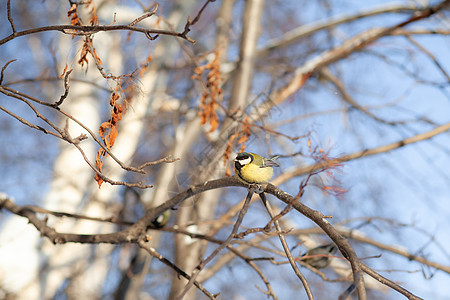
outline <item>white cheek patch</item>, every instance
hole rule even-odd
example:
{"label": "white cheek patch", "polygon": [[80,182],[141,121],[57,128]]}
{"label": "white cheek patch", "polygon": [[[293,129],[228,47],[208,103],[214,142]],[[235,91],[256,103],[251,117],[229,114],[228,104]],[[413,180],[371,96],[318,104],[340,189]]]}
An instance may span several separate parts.
{"label": "white cheek patch", "polygon": [[251,162],[251,158],[250,157],[245,159],[239,160],[237,160],[241,166],[243,166],[249,164]]}
{"label": "white cheek patch", "polygon": [[163,221],[164,217],[165,216],[161,215],[157,217],[156,221],[157,223],[161,223]]}

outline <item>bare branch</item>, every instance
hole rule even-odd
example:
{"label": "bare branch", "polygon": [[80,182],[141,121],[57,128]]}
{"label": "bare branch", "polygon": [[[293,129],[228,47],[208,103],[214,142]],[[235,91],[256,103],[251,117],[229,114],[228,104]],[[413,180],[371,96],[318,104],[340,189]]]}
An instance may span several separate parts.
{"label": "bare branch", "polygon": [[53,107],[57,107],[60,106],[67,97],[68,95],[70,86],[69,85],[69,76],[72,72],[74,70],[71,70],[67,71],[64,77],[64,93],[57,102],[52,105]]}
{"label": "bare branch", "polygon": [[[174,264],[164,257],[153,248],[149,246],[147,242],[141,240],[140,242],[139,240],[139,245],[142,249],[146,250],[149,254],[156,258],[160,261],[174,270],[180,275],[189,280],[193,279],[185,272],[179,268]],[[210,299],[218,299],[215,297],[217,296],[212,294],[203,287],[199,282],[195,281],[192,283]]]}
{"label": "bare branch", "polygon": [[30,223],[34,225],[41,235],[46,237],[55,244],[74,243],[90,243],[94,244],[99,243],[106,243],[115,244],[128,243],[136,241],[138,237],[128,235],[126,231],[106,234],[94,234],[90,235],[84,234],[60,233],[46,224],[46,219],[42,220],[37,217],[36,213],[33,209],[26,207],[22,207],[15,204],[7,197],[0,197],[0,208],[4,208],[17,215],[27,218]]}
{"label": "bare branch", "polygon": [[236,235],[242,222],[243,218],[247,211],[249,207],[251,198],[254,192],[255,187],[251,187],[247,195],[246,199],[237,219],[234,225],[231,233],[225,241],[217,248],[205,259],[195,268],[191,275],[191,278],[180,295],[177,296],[177,299],[181,300],[188,291],[192,285],[194,280],[196,279],[198,275],[204,267],[207,264],[220,253],[223,249],[229,245],[232,240]]}
{"label": "bare branch", "polygon": [[[74,145],[80,152],[83,158],[92,170],[96,172],[104,181],[109,183],[112,185],[122,185],[132,187],[144,188],[143,189],[152,187],[152,185],[143,185],[143,181],[135,183],[129,183],[121,181],[115,181],[109,178],[97,169],[84,153],[83,149],[79,146],[79,142],[87,138],[86,135],[83,134],[73,139],[68,132],[67,123],[64,129],[60,128],[41,114],[25,97],[35,100],[40,104],[44,104],[52,107],[52,105],[16,91],[4,86],[0,86],[0,92],[6,95],[20,100],[24,102],[32,109],[36,116],[52,127],[59,135],[44,128],[33,124],[27,121],[2,107],[0,108],[24,124],[33,128],[60,138],[69,143]],[[66,116],[74,121],[83,128],[88,131],[100,146],[106,148],[96,137],[92,131],[90,130],[83,124],[73,117],[58,108],[58,112]],[[108,150],[108,154],[110,154],[113,159],[115,158],[116,162],[124,169],[141,173],[145,173],[145,171],[131,167],[126,166],[120,161]],[[15,93],[9,92],[11,90]]]}
{"label": "bare branch", "polygon": [[407,290],[390,280],[384,277],[370,268],[366,265],[362,263],[361,262],[361,267],[363,271],[369,275],[383,284],[388,286],[398,292],[402,294],[409,299],[416,300],[421,300],[423,299],[416,296]]}
{"label": "bare branch", "polygon": [[191,26],[198,22],[204,10],[210,2],[214,2],[217,0],[206,0],[205,4],[204,4],[198,12],[195,18],[192,20],[188,17],[187,21],[186,22],[184,30],[179,36],[186,39],[191,42],[195,44],[195,40],[190,39],[187,35],[189,33],[190,29]]}
{"label": "bare branch", "polygon": [[[428,260],[424,257],[410,252],[397,246],[388,245],[377,241],[366,236],[360,232],[354,229],[346,228],[339,225],[335,225],[335,227],[339,232],[339,233],[347,238],[352,239],[359,242],[371,245],[380,249],[385,250],[390,252],[401,256],[407,259],[412,261],[416,261],[420,263],[442,271],[450,274],[450,267],[439,263]],[[288,235],[322,234],[324,234],[320,228],[309,228],[307,229],[299,229],[290,231]]]}
{"label": "bare branch", "polygon": [[17,115],[12,112],[1,106],[0,107],[1,111],[2,110],[11,116],[16,119],[23,124],[32,128],[54,136],[60,138],[62,138],[62,136],[56,133],[37,125],[33,124],[21,117]]}
{"label": "bare branch", "polygon": [[[394,143],[370,149],[367,149],[350,154],[346,155],[336,158],[336,161],[340,162],[344,162],[349,161],[360,158],[374,155],[387,152],[406,146],[406,145],[426,140],[431,138],[435,136],[450,130],[450,123],[447,123],[422,134],[419,134],[415,136],[398,141]],[[326,163],[319,164],[309,165],[290,172],[285,172],[278,177],[274,182],[283,182],[291,178],[302,175],[307,174],[324,166]]]}
{"label": "bare branch", "polygon": [[[256,271],[263,281],[268,289],[267,292],[261,291],[264,293],[269,296],[273,296],[271,297],[275,300],[279,299],[278,298],[272,288],[270,283],[264,274],[256,264],[254,263],[255,259],[250,259],[241,254],[241,252],[237,251],[236,250],[237,255],[244,260]],[[261,290],[260,288],[257,289]]]}
{"label": "bare branch", "polygon": [[278,220],[274,220],[275,215],[271,207],[266,198],[264,193],[259,194],[268,213],[273,221],[278,233],[281,242],[284,250],[289,261],[295,273],[302,283],[306,292],[308,299],[314,299],[312,292],[307,281],[305,277],[301,272],[296,264],[283,233],[282,232],[281,227]]}
{"label": "bare branch", "polygon": [[15,59],[8,61],[2,68],[0,78],[0,85],[2,85],[4,77],[4,72],[10,63],[14,62],[15,61],[17,60]]}
{"label": "bare branch", "polygon": [[134,224],[133,222],[125,221],[121,220],[116,217],[113,216],[104,218],[105,217],[93,217],[65,212],[55,211],[49,210],[33,205],[26,205],[21,208],[24,210],[30,210],[36,213],[40,213],[52,215],[56,217],[68,217],[76,219],[90,220],[92,221],[112,223],[120,225],[126,225],[130,226]]}
{"label": "bare branch", "polygon": [[326,79],[330,81],[338,90],[341,95],[343,100],[349,104],[354,108],[359,110],[375,120],[385,124],[392,125],[396,125],[404,123],[397,120],[397,122],[391,121],[387,121],[378,117],[372,113],[366,108],[361,105],[347,93],[346,89],[341,81],[335,76],[331,72],[327,67],[324,67],[319,70],[320,75],[321,75]]}
{"label": "bare branch", "polygon": [[361,19],[387,13],[408,13],[423,10],[424,8],[414,5],[394,4],[388,5],[383,4],[383,5],[354,13],[347,13],[327,19],[314,22],[307,25],[296,28],[285,33],[281,37],[270,40],[265,47],[258,51],[258,56],[263,56],[268,54],[272,50],[281,47],[287,46],[301,39],[314,34],[319,31],[326,29],[330,29],[339,25],[352,22]]}
{"label": "bare branch", "polygon": [[172,163],[177,161],[181,159],[179,158],[174,158],[170,155],[168,156],[152,162],[147,162],[143,164],[136,168],[141,170],[148,166],[154,165],[162,163]]}
{"label": "bare branch", "polygon": [[[38,117],[42,118],[58,132],[60,133],[60,136],[53,134],[57,137],[61,138],[71,143],[77,140],[73,140],[66,134],[64,130],[59,128],[43,116],[38,111],[27,99],[45,106],[57,108],[58,113],[62,114],[76,123],[89,133],[89,134],[104,151],[117,163],[125,170],[145,174],[143,168],[152,165],[158,164],[162,162],[172,163],[179,159],[171,159],[168,157],[161,159],[155,162],[148,162],[136,168],[126,165],[117,158],[97,137],[94,132],[76,118],[70,115],[53,104],[46,102],[25,94],[6,86],[0,86],[0,92],[6,95],[20,100],[26,103],[36,113]],[[7,112],[26,125],[45,132],[50,135],[50,131],[39,126],[31,124],[31,123],[10,112]],[[105,181],[115,185],[122,185],[123,182],[112,181],[102,174],[94,167],[94,171],[98,172],[99,176],[103,176],[107,179]],[[141,188],[147,188],[152,186],[150,185],[142,185],[142,183],[130,184]],[[66,83],[66,79],[65,82],[66,90],[69,86]],[[65,78],[69,79],[67,74]],[[89,161],[86,156],[85,160]],[[92,168],[93,164],[89,163]],[[82,152],[81,148],[78,149]]]}
{"label": "bare branch", "polygon": [[353,249],[343,236],[337,232],[337,230],[325,219],[323,214],[308,207],[299,201],[293,202],[294,197],[283,191],[282,191],[272,184],[268,184],[265,191],[275,196],[290,206],[291,203],[294,209],[295,209],[316,223],[333,241],[338,247],[343,256],[350,262],[353,272],[353,281],[357,288],[359,299],[366,299],[366,293],[364,285],[363,273],[361,269],[359,260]]}
{"label": "bare branch", "polygon": [[394,32],[397,29],[404,27],[409,24],[429,17],[445,7],[450,1],[450,0],[446,0],[436,5],[420,11],[418,11],[405,21],[393,26],[386,28],[373,28],[359,34],[343,43],[343,44],[335,48],[325,52],[318,56],[310,60],[301,67],[295,70],[293,77],[288,83],[279,89],[271,93],[270,98],[276,104],[280,103],[289,98],[294,93],[303,86],[312,73],[323,67],[347,57],[351,54],[365,47],[379,39]]}
{"label": "bare branch", "polygon": [[445,70],[443,67],[438,61],[435,56],[426,49],[416,41],[409,35],[410,34],[404,36],[415,46],[432,60],[436,66],[447,80],[447,82],[450,82],[450,76]]}
{"label": "bare branch", "polygon": [[387,245],[367,237],[353,230],[347,230],[341,227],[337,227],[338,231],[345,236],[364,243],[369,244],[376,247],[402,256],[411,261],[416,261],[420,263],[434,268],[445,272],[450,274],[450,266],[443,265],[443,264],[431,261],[422,256],[412,253],[408,251],[395,246]]}
{"label": "bare branch", "polygon": [[157,10],[159,6],[157,3],[156,4],[153,10],[144,14],[144,15],[136,19],[129,24],[131,26],[133,26],[145,19],[156,14]]}
{"label": "bare branch", "polygon": [[[234,177],[232,178],[225,178],[212,181],[189,188],[158,207],[149,210],[144,216],[128,229],[117,233],[90,235],[63,233],[59,233],[47,225],[45,221],[38,219],[36,215],[36,210],[31,207],[20,207],[14,204],[11,200],[4,196],[0,200],[0,208],[4,208],[18,215],[26,217],[42,234],[47,237],[55,243],[65,243],[69,242],[86,243],[124,243],[137,242],[141,241],[140,245],[143,246],[142,242],[147,239],[145,235],[144,230],[153,219],[164,211],[199,193],[212,189],[219,188],[225,186],[247,186]],[[352,248],[344,238],[339,233],[323,216],[320,212],[315,211],[298,201],[292,201],[296,198],[270,184],[265,185],[265,191],[275,196],[301,213],[316,223],[336,244],[339,248],[342,254],[349,260],[352,265],[354,280],[354,284],[357,286],[362,283],[361,270],[358,266],[362,267]],[[203,261],[190,278],[190,282],[195,283],[194,275],[196,277],[203,266],[222,249],[228,246],[238,229],[246,210],[248,207],[253,189],[251,188],[237,222],[234,225],[232,234],[208,258]],[[358,290],[360,299],[365,299],[364,287],[363,290]],[[385,283],[397,290],[401,288],[392,286],[390,283]],[[377,279],[382,280],[379,275]],[[368,271],[365,267],[363,271]],[[370,276],[374,276],[373,272]]]}
{"label": "bare branch", "polygon": [[71,35],[75,35],[84,36],[91,35],[99,32],[118,31],[126,31],[126,30],[138,32],[148,35],[154,34],[159,35],[166,35],[183,38],[192,43],[196,42],[185,34],[166,30],[156,29],[149,29],[133,26],[135,25],[92,25],[94,26],[86,25],[79,26],[77,25],[52,25],[48,26],[40,27],[17,32],[6,37],[0,40],[0,46],[18,37],[33,34],[44,32],[53,31],[59,31],[65,34]]}
{"label": "bare branch", "polygon": [[16,28],[14,23],[13,20],[11,13],[11,0],[8,0],[7,3],[7,17],[10,24],[13,32],[12,36],[16,35]]}

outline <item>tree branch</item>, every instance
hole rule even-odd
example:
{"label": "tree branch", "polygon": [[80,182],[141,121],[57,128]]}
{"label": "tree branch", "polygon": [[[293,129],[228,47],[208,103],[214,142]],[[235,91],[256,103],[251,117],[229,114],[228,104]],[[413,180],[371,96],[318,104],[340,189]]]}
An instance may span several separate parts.
{"label": "tree branch", "polygon": [[270,98],[275,104],[280,103],[287,99],[299,89],[301,88],[312,73],[323,67],[347,57],[356,51],[358,51],[379,39],[390,34],[396,30],[414,22],[427,18],[431,16],[449,4],[450,0],[446,0],[436,5],[420,11],[417,11],[405,21],[401,22],[396,25],[386,28],[373,28],[361,33],[354,37],[346,41],[341,45],[333,49],[329,50],[310,60],[300,67],[295,70],[293,78],[284,86],[271,93]]}
{"label": "tree branch", "polygon": [[82,25],[83,26],[75,25],[51,25],[49,26],[39,27],[21,31],[16,32],[0,40],[0,46],[18,37],[39,33],[43,32],[54,31],[59,31],[65,34],[72,35],[81,35],[79,36],[91,35],[99,32],[116,31],[132,31],[139,32],[144,34],[149,38],[151,34],[162,35],[167,35],[182,38],[192,43],[195,43],[195,41],[189,37],[183,32],[180,33],[172,31],[159,29],[148,29],[131,25]]}
{"label": "tree branch", "polygon": [[[339,157],[334,160],[339,163],[345,162],[360,158],[374,155],[391,151],[405,146],[411,144],[429,139],[435,136],[450,130],[450,122],[445,124],[437,127],[427,132],[389,144],[374,148],[367,149],[350,154]],[[294,177],[303,175],[308,174],[316,170],[321,168],[326,167],[327,163],[323,162],[324,163],[314,164],[299,168],[293,171],[288,171],[283,173],[278,177],[273,182],[279,183],[284,182]]]}

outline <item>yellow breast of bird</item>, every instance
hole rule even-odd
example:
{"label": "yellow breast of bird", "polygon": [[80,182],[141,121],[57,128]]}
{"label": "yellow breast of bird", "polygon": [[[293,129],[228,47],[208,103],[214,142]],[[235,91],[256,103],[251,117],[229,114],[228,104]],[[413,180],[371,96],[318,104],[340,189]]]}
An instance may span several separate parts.
{"label": "yellow breast of bird", "polygon": [[254,164],[249,164],[244,166],[243,166],[238,175],[238,179],[239,178],[248,183],[265,183],[269,181],[272,177],[273,175],[273,168],[271,167],[260,168],[260,167]]}

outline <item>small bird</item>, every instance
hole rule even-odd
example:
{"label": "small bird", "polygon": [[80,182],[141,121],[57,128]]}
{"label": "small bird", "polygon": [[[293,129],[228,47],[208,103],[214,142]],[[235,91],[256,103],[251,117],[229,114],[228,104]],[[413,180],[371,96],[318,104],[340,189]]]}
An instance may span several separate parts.
{"label": "small bird", "polygon": [[243,182],[248,184],[261,183],[266,183],[272,178],[273,174],[273,166],[279,167],[279,165],[273,161],[277,156],[270,159],[257,155],[259,154],[243,152],[238,154],[234,161],[235,163],[235,172],[239,180]]}
{"label": "small bird", "polygon": [[319,246],[308,251],[304,254],[301,256],[305,258],[302,261],[317,269],[321,269],[326,267],[330,265],[332,256],[337,250],[337,246],[333,243],[332,243],[324,245],[320,246]]}
{"label": "small bird", "polygon": [[154,219],[150,224],[148,227],[151,228],[156,229],[161,228],[165,226],[169,220],[170,216],[170,210],[167,210],[165,211]]}

